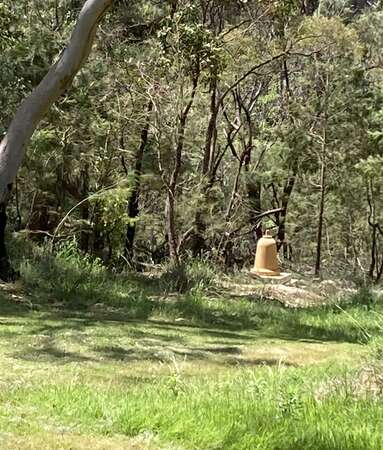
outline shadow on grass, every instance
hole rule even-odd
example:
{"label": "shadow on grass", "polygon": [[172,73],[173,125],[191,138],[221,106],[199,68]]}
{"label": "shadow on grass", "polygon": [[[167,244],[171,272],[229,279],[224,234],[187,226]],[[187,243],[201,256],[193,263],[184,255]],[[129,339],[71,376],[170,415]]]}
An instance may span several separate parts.
{"label": "shadow on grass", "polygon": [[53,362],[61,364],[67,363],[80,362],[93,362],[98,359],[90,357],[77,352],[66,351],[58,348],[53,344],[45,345],[39,349],[28,349],[28,351],[23,350],[23,351],[13,354],[13,358],[33,362]]}
{"label": "shadow on grass", "polygon": [[[16,337],[43,336],[41,347],[31,349],[28,343],[24,349],[15,353],[14,357],[30,361],[75,362],[98,361],[105,359],[119,361],[168,361],[171,356],[202,360],[217,359],[217,354],[225,364],[274,365],[278,360],[245,360],[233,357],[241,353],[239,345],[254,345],[259,338],[278,339],[305,342],[333,342],[366,343],[366,335],[357,324],[346,322],[341,326],[334,319],[340,316],[332,310],[289,310],[278,304],[271,304],[252,298],[239,300],[206,298],[203,294],[189,294],[177,297],[153,299],[152,294],[159,293],[156,280],[142,276],[119,275],[106,279],[105,274],[96,272],[77,289],[72,289],[77,283],[80,275],[76,273],[69,276],[69,285],[60,285],[66,278],[59,278],[55,292],[60,292],[61,303],[49,304],[47,299],[51,298],[53,282],[44,287],[42,283],[33,289],[32,298],[42,300],[39,304],[30,305],[14,302],[5,292],[0,294],[0,337],[10,342]],[[117,324],[128,337],[139,342],[139,347],[116,345],[94,345],[81,352],[66,351],[59,348],[58,339],[64,334],[73,333],[69,338],[75,343],[81,343],[81,333],[92,327],[98,327],[93,337],[102,340],[113,339],[113,332],[103,332],[102,326]],[[193,335],[211,340],[207,346],[192,346],[187,343],[188,337]],[[381,331],[371,323],[368,332],[373,336]],[[23,320],[34,322],[24,328]],[[1,329],[2,324],[10,328]],[[163,320],[152,318],[162,316]],[[74,270],[71,266],[66,273]],[[21,320],[9,320],[17,317]]]}

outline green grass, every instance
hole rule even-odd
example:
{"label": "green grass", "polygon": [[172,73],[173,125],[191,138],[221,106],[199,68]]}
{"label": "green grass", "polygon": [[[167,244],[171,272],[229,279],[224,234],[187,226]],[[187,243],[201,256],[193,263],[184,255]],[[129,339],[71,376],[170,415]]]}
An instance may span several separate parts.
{"label": "green grass", "polygon": [[293,310],[255,298],[238,298],[195,283],[186,295],[171,294],[164,284],[164,280],[134,275],[110,275],[97,263],[60,256],[49,267],[50,256],[45,256],[34,264],[26,262],[23,267],[23,286],[2,288],[0,294],[0,448],[9,449],[234,449],[290,450],[294,449],[338,450],[383,449],[382,315],[383,307],[378,297],[371,302],[365,292],[360,302],[356,296],[340,307]]}
{"label": "green grass", "polygon": [[[4,438],[2,448],[25,448],[87,448],[95,446],[86,437],[103,443],[103,448],[264,449],[378,449],[383,447],[379,430],[382,426],[383,404],[367,392],[361,396],[353,390],[353,381],[370,350],[365,338],[358,342],[358,334],[348,316],[351,312],[335,314],[331,311],[299,312],[263,305],[247,304],[254,324],[258,320],[258,327],[251,328],[248,322],[241,330],[236,321],[234,327],[196,324],[194,319],[189,322],[171,320],[161,315],[142,321],[130,319],[112,311],[74,313],[70,311],[46,309],[31,311],[22,306],[15,309],[3,299],[0,334],[0,365],[1,375],[0,436]],[[372,324],[372,311],[359,310],[359,318],[374,341],[379,340],[379,334]],[[341,333],[333,332],[338,324],[343,324]],[[63,440],[57,447],[57,432]],[[329,386],[322,395],[323,386]]]}
{"label": "green grass", "polygon": [[[145,433],[159,436],[162,441],[187,448],[218,449],[286,449],[291,448],[326,449],[379,449],[383,443],[379,431],[382,425],[383,406],[368,398],[355,402],[347,392],[336,392],[322,400],[315,400],[315,383],[326,374],[313,370],[276,370],[272,371],[247,369],[215,377],[188,378],[178,374],[152,378],[151,382],[137,383],[126,382],[116,385],[99,385],[96,390],[94,384],[78,379],[68,384],[47,384],[38,387],[17,389],[9,406],[14,411],[23,411],[24,415],[17,424],[19,431],[26,433],[38,429],[41,425],[36,418],[36,404],[41,417],[49,427],[64,426],[68,431],[82,434],[135,436]],[[14,416],[11,423],[2,419],[2,429],[14,428]]]}

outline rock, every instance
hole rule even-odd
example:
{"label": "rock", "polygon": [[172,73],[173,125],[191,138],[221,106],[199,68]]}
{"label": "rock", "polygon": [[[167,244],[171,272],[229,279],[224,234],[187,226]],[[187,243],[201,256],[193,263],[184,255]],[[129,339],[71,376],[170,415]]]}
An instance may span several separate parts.
{"label": "rock", "polygon": [[303,307],[317,305],[322,303],[322,298],[318,295],[312,292],[299,288],[293,286],[279,285],[275,285],[273,286],[267,286],[265,290],[265,296],[273,298],[283,303],[288,306],[295,307]]}

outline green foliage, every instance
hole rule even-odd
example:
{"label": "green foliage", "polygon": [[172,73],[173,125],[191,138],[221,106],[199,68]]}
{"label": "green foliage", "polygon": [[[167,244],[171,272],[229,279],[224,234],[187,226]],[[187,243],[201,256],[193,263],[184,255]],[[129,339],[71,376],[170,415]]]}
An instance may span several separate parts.
{"label": "green foliage", "polygon": [[81,254],[78,250],[75,242],[68,242],[60,245],[55,255],[51,254],[50,249],[43,250],[43,254],[34,260],[24,262],[21,266],[21,274],[26,284],[27,288],[42,291],[45,298],[49,301],[54,302],[58,301],[77,308],[85,307],[91,303],[97,303],[97,298],[94,297],[97,291],[101,297],[107,281],[107,275],[99,260]]}
{"label": "green foliage", "polygon": [[164,271],[161,277],[161,282],[163,285],[164,289],[170,292],[176,291],[180,292],[193,291],[198,292],[208,290],[213,287],[216,280],[217,272],[213,265],[207,261],[200,259],[189,259],[180,265],[168,264],[170,265],[164,267]]}
{"label": "green foliage", "polygon": [[359,305],[364,307],[370,309],[375,307],[383,302],[383,297],[372,290],[372,286],[362,286],[358,291],[358,292],[351,296],[350,300],[351,304],[355,306]]}
{"label": "green foliage", "polygon": [[[38,232],[39,236],[55,235],[58,224],[60,240],[76,238],[83,250],[112,268],[120,269],[128,262],[137,268],[154,263],[169,266],[162,281],[172,290],[188,291],[200,283],[208,285],[212,282],[188,267],[175,269],[167,259],[169,237],[164,225],[165,200],[175,164],[175,152],[180,139],[183,147],[175,189],[175,231],[178,239],[188,236],[180,247],[181,259],[186,261],[190,252],[208,258],[210,263],[240,268],[252,264],[255,248],[254,229],[257,214],[287,205],[286,219],[279,212],[264,218],[263,225],[285,234],[291,245],[296,264],[312,265],[317,247],[320,167],[325,160],[326,169],[322,266],[325,273],[341,266],[341,276],[364,279],[372,262],[373,237],[367,214],[366,176],[371,184],[369,191],[376,224],[382,229],[381,150],[383,122],[381,61],[382,13],[378,8],[341,0],[335,2],[321,1],[315,15],[307,16],[302,13],[302,2],[296,0],[248,2],[229,0],[222,2],[143,2],[118,2],[106,19],[108,32],[102,31],[86,65],[75,79],[72,88],[58,100],[34,135],[17,181],[18,196],[10,204],[10,226]],[[80,2],[57,1],[38,2],[32,10],[27,2],[0,2],[0,78],[2,89],[0,96],[0,133],[4,133],[20,100],[39,82],[67,40],[80,6]],[[373,278],[379,278],[381,238],[378,234]],[[194,96],[181,139],[180,122],[192,95]],[[126,234],[134,229],[133,249],[126,249]],[[286,56],[262,64],[285,50]],[[196,235],[203,244],[201,249],[194,248]],[[134,209],[128,202],[137,194]],[[322,143],[326,131],[325,157]],[[290,194],[285,193],[289,185],[294,185]],[[211,158],[208,168],[203,161]]]}
{"label": "green foliage", "polygon": [[186,74],[189,72],[196,74],[206,69],[210,70],[223,70],[219,67],[224,55],[222,44],[217,37],[200,21],[198,5],[191,2],[186,2],[180,10],[171,18],[166,19],[161,29],[157,32],[157,36],[161,49],[161,55],[159,63],[167,67],[171,67],[174,57],[179,62]]}
{"label": "green foliage", "polygon": [[101,308],[105,305],[126,308],[130,317],[135,318],[147,317],[153,309],[154,304],[141,290],[137,290],[136,282],[128,278],[120,277],[109,272],[102,264],[100,260],[80,252],[76,243],[72,241],[61,244],[53,254],[48,247],[32,259],[26,260],[21,264],[20,271],[23,282],[34,298],[39,303],[52,303],[59,306],[74,310],[88,309],[96,305]]}
{"label": "green foliage", "polygon": [[[109,448],[142,448],[160,448],[294,450],[383,449],[380,418],[382,414],[383,303],[380,286],[365,282],[375,257],[373,276],[378,281],[382,260],[382,90],[382,10],[347,0],[321,1],[313,17],[302,14],[302,1],[144,1],[116,2],[84,68],[50,111],[32,139],[9,206],[9,249],[16,267],[20,265],[21,283],[0,288],[0,368],[2,373],[0,399],[1,448],[9,448],[29,448],[52,448],[62,445],[58,440],[70,436],[75,440],[62,448]],[[225,271],[252,264],[255,250],[254,230],[259,213],[286,205],[287,216],[277,212],[264,218],[262,226],[286,231],[293,253],[292,269],[310,274],[317,242],[320,169],[326,167],[322,271],[362,285],[356,293],[324,307],[292,310],[258,295],[228,292],[219,287]],[[19,102],[40,81],[67,41],[82,2],[63,0],[10,1],[0,1],[0,131],[3,135]],[[168,260],[169,226],[164,227],[165,202],[177,163],[180,169],[173,192],[175,236],[180,246],[180,264]],[[150,273],[127,273],[126,235],[134,228],[133,266]],[[178,162],[175,158],[178,143],[184,145]]]}
{"label": "green foliage", "polygon": [[[98,392],[75,385],[53,387],[37,390],[28,396],[29,401],[34,401],[44,409],[69,425],[75,419],[73,404],[77,406],[82,428],[98,429],[102,434],[114,432],[135,436],[142,430],[153,432],[158,430],[163,441],[174,441],[180,444],[187,443],[195,448],[254,449],[283,449],[301,446],[308,449],[346,448],[356,450],[360,448],[372,449],[379,448],[381,439],[372,426],[361,426],[373,420],[374,403],[370,399],[361,400],[355,406],[351,395],[336,392],[327,399],[316,401],[314,396],[315,382],[318,376],[314,371],[311,375],[311,384],[303,389],[302,371],[294,370],[282,377],[276,372],[270,374],[248,370],[241,375],[221,377],[219,381],[207,380],[184,380],[183,389],[175,391],[167,379],[156,382],[155,389],[149,390],[147,386],[134,388],[121,397],[119,390],[109,389]],[[283,391],[287,384],[293,396],[282,405],[274,392]],[[256,393],[249,390],[249,380],[262,388]],[[233,422],[232,418],[239,415],[242,420]],[[343,376],[346,381],[352,374]],[[327,433],[330,427],[333,433]],[[282,396],[288,397],[285,391]],[[176,423],[177,427],[170,425]]]}

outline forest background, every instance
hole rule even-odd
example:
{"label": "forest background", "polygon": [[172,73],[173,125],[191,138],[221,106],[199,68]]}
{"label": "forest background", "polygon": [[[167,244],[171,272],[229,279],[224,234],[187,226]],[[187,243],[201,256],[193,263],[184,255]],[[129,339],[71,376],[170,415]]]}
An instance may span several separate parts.
{"label": "forest background", "polygon": [[[17,177],[8,209],[8,231],[15,237],[59,248],[75,248],[117,271],[127,269],[141,271],[154,264],[180,268],[191,258],[198,258],[229,271],[251,266],[257,241],[266,228],[274,230],[282,262],[316,274],[336,272],[356,280],[381,280],[383,273],[383,114],[382,79],[383,9],[379,1],[217,0],[179,1],[117,1],[100,28],[91,57],[70,88],[51,109],[32,138],[24,163]],[[19,102],[37,85],[68,40],[83,2],[72,0],[26,1],[14,2],[0,1],[0,131],[4,136]]]}

